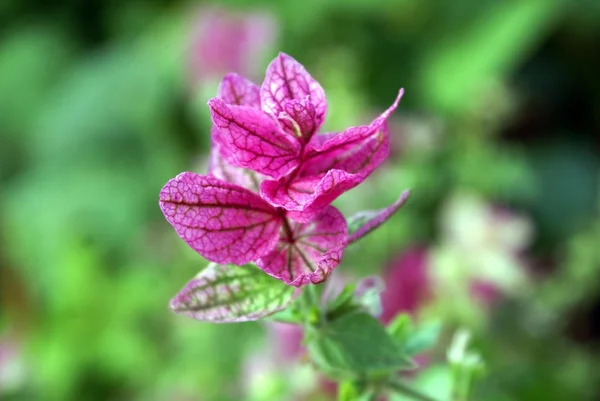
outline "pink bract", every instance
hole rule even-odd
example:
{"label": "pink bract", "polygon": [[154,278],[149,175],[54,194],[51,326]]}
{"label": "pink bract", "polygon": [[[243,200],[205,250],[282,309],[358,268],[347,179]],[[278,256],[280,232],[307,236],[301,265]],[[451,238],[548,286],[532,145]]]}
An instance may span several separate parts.
{"label": "pink bract", "polygon": [[352,218],[363,220],[364,218],[364,223],[354,232],[349,236],[348,243],[349,245],[359,240],[376,229],[391,218],[404,204],[410,195],[410,191],[406,189],[400,196],[398,200],[391,205],[378,211],[364,211],[357,214]]}
{"label": "pink bract", "polygon": [[[308,102],[313,110],[315,131],[324,123],[327,108],[327,104],[324,90],[321,86],[306,70],[301,64],[291,57],[281,52],[268,66],[265,79],[261,87],[261,97],[262,109],[266,112],[278,117],[281,112],[289,112],[289,101],[308,99]],[[296,103],[295,106],[299,105],[301,103]],[[305,103],[303,107],[307,107]]]}
{"label": "pink bract", "polygon": [[213,177],[184,172],[168,182],[160,192],[160,206],[168,222],[172,224],[179,236],[183,239],[195,250],[207,259],[217,263],[232,263],[240,265],[254,260],[271,250],[276,245],[282,222],[276,210],[265,202],[258,196],[247,189],[225,182]]}
{"label": "pink bract", "polygon": [[220,135],[229,146],[234,156],[234,163],[241,167],[248,168],[276,179],[280,178],[289,173],[299,165],[299,157],[301,150],[300,143],[282,131],[276,120],[259,110],[248,106],[229,105],[217,97],[209,101],[213,122],[220,131]]}
{"label": "pink bract", "polygon": [[338,210],[330,205],[309,222],[291,222],[280,212],[249,190],[214,177],[185,172],[166,183],[160,194],[160,206],[167,220],[186,243],[206,259],[218,263],[230,263],[239,265],[253,261],[268,274],[293,286],[299,286],[323,282],[340,262],[348,235],[346,220]]}
{"label": "pink bract", "polygon": [[216,97],[208,101],[213,124],[211,135],[212,145],[208,176],[191,173],[182,173],[167,183],[160,193],[160,206],[166,218],[183,240],[202,256],[216,263],[241,265],[252,261],[268,274],[293,286],[319,283],[325,280],[339,263],[348,240],[348,229],[345,217],[330,204],[340,195],[363,182],[385,159],[389,152],[389,138],[386,121],[397,106],[403,93],[401,89],[393,105],[368,125],[349,128],[340,133],[317,134],[325,119],[327,104],[324,90],[302,65],[288,55],[281,53],[268,66],[265,79],[260,87],[240,75],[230,73],[223,78]]}
{"label": "pink bract", "polygon": [[[252,190],[258,192],[260,184],[266,177],[254,171],[237,166],[234,150],[231,146],[226,137],[224,137],[218,127],[214,126],[211,131],[212,142],[208,173],[220,179]],[[229,73],[223,79],[218,90],[218,97],[227,104],[255,107],[260,109],[260,88],[253,83],[240,75],[233,73]]]}
{"label": "pink bract", "polygon": [[215,143],[213,143],[208,166],[208,173],[212,176],[219,179],[245,188],[255,192],[259,191],[260,184],[266,177],[251,170],[246,169],[230,164],[227,160],[220,156],[219,152],[220,146]]}
{"label": "pink bract", "polygon": [[[389,137],[386,121],[397,106],[403,93],[401,89],[393,105],[368,125],[351,127],[340,133],[327,133],[316,135],[326,117],[327,105],[324,90],[302,65],[288,55],[281,53],[269,65],[264,82],[260,88],[260,108],[256,99],[257,86],[239,76],[229,75],[225,77],[217,97],[208,102],[215,127],[212,134],[213,140],[221,146],[221,156],[231,164],[256,171],[272,178],[263,181],[260,187],[260,196],[272,205],[294,213],[294,218],[307,222],[339,196],[363,182],[389,155]],[[248,94],[239,101],[239,93]]]}
{"label": "pink bract", "polygon": [[328,206],[310,223],[295,223],[290,227],[285,227],[281,230],[279,242],[275,248],[256,262],[258,266],[270,275],[291,285],[300,286],[311,283],[316,284],[324,281],[340,261],[348,234],[346,221],[343,215],[332,206]]}

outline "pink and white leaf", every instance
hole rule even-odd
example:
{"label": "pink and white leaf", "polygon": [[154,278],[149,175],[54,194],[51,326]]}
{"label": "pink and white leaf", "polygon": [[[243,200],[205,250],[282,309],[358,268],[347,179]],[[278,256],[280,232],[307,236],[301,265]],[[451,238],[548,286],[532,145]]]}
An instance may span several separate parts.
{"label": "pink and white leaf", "polygon": [[265,79],[261,87],[262,110],[278,117],[281,112],[285,111],[285,101],[304,99],[308,97],[310,104],[314,107],[315,113],[314,122],[317,130],[323,123],[325,119],[327,108],[327,104],[324,90],[321,86],[306,70],[302,65],[290,56],[281,52],[268,66]]}
{"label": "pink and white leaf", "polygon": [[375,211],[363,211],[356,214],[348,219],[349,233],[348,245],[354,243],[367,235],[376,229],[388,220],[404,205],[410,194],[410,190],[405,190],[400,196],[398,200],[388,207]]}
{"label": "pink and white leaf", "polygon": [[260,184],[266,177],[251,170],[236,166],[232,164],[222,155],[221,146],[214,142],[210,154],[208,170],[209,174],[221,180],[243,187],[252,191],[253,192],[259,192]]}
{"label": "pink and white leaf", "polygon": [[274,206],[283,208],[293,213],[292,218],[298,221],[308,221],[324,207],[328,205],[340,195],[361,183],[364,179],[361,175],[348,173],[340,170],[331,170],[319,176],[313,176],[300,178],[293,180],[289,183],[283,179],[278,181],[266,180],[261,185],[261,197]]}
{"label": "pink and white leaf", "polygon": [[389,153],[389,135],[386,121],[396,108],[403,94],[402,88],[393,104],[383,113],[368,125],[350,128],[339,134],[331,136],[324,141],[312,143],[306,154],[303,168],[300,175],[305,176],[317,175],[333,169],[338,169],[350,173],[363,175],[365,178],[386,159]]}
{"label": "pink and white leaf", "polygon": [[224,77],[219,86],[217,96],[227,104],[234,105],[247,106],[260,109],[261,105],[260,96],[260,88],[251,81],[235,73],[229,73]]}
{"label": "pink and white leaf", "polygon": [[279,114],[278,118],[286,132],[305,143],[309,142],[311,138],[318,128],[315,118],[315,110],[314,105],[310,103],[308,97],[301,99],[285,100],[283,106],[283,111]]}
{"label": "pink and white leaf", "polygon": [[180,237],[193,249],[208,260],[218,263],[231,263],[241,265],[257,259],[271,251],[277,242],[282,222],[275,209],[249,190],[220,180],[211,176],[204,176],[188,172],[184,172],[167,182],[160,192],[160,207],[167,221],[173,226]]}
{"label": "pink and white leaf", "polygon": [[218,130],[221,140],[216,142],[221,144],[226,143],[233,155],[238,166],[248,168],[276,179],[281,178],[299,165],[300,143],[282,131],[277,121],[261,111],[247,106],[228,105],[219,98],[213,98],[208,102],[212,119]]}
{"label": "pink and white leaf", "polygon": [[257,320],[282,310],[291,302],[297,291],[293,288],[265,274],[254,265],[235,266],[211,263],[185,286],[170,302],[170,307],[174,312],[186,315],[197,320],[215,323],[227,323],[251,321]]}
{"label": "pink and white leaf", "polygon": [[306,223],[293,222],[290,228],[282,230],[278,244],[272,251],[257,260],[257,265],[268,274],[290,285],[298,287],[309,284],[317,284],[324,281],[340,262],[348,235],[346,222],[344,217],[334,206],[327,206],[313,221]]}

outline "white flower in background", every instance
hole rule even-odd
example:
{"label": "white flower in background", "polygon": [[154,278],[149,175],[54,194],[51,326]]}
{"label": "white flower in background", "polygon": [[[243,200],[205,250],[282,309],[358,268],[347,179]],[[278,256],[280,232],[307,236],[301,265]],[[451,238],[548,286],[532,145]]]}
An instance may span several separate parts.
{"label": "white flower in background", "polygon": [[478,292],[490,301],[495,297],[495,293],[514,294],[526,288],[528,280],[524,262],[521,257],[521,253],[530,243],[533,231],[531,222],[525,217],[491,205],[476,195],[465,193],[456,193],[442,207],[440,219],[440,239],[431,256],[432,270],[438,289],[448,297],[469,291]]}

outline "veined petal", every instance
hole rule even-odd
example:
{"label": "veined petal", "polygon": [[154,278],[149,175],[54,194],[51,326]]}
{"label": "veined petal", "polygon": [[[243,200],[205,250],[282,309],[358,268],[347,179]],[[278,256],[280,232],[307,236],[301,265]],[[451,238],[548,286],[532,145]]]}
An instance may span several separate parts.
{"label": "veined petal", "polygon": [[379,165],[386,159],[389,153],[389,137],[386,120],[396,108],[403,94],[403,90],[401,88],[394,104],[367,126],[352,127],[337,135],[331,136],[320,143],[314,141],[306,154],[303,167],[300,176],[306,176],[317,175],[333,169],[337,169],[356,174],[362,174],[365,178]]}
{"label": "veined petal", "polygon": [[343,193],[353,188],[359,184],[365,179],[361,174],[353,174],[340,170],[331,170],[324,174],[317,176],[302,177],[288,182],[284,179],[278,181],[268,180],[262,182],[260,189],[261,193],[261,197],[275,207],[281,207],[291,212],[295,212],[293,218],[299,221],[308,221],[322,208],[330,203]]}
{"label": "veined petal", "polygon": [[333,206],[327,206],[309,223],[292,223],[288,230],[283,229],[277,246],[270,252],[256,261],[257,265],[268,274],[293,286],[301,286],[312,283],[317,284],[324,281],[340,262],[348,235],[347,226],[344,216]]}
{"label": "veined petal", "polygon": [[238,166],[248,168],[276,179],[286,175],[299,164],[300,143],[283,132],[276,121],[268,115],[261,111],[247,106],[234,106],[228,105],[219,98],[213,98],[208,102],[211,112],[211,116],[214,123],[219,128],[220,143],[227,143],[227,147],[231,150]]}
{"label": "veined petal", "polygon": [[269,252],[275,246],[282,223],[274,208],[268,204],[257,195],[246,189],[210,176],[202,176],[194,173],[184,172],[168,182],[160,192],[160,207],[167,220],[175,229],[179,236],[183,239],[196,251],[208,260],[219,263],[245,264]]}
{"label": "veined petal", "polygon": [[[217,96],[225,103],[229,105],[238,105],[251,107],[260,109],[260,90],[258,86],[249,80],[235,73],[229,73],[224,77],[219,86]],[[232,147],[226,135],[222,134],[220,129],[215,124],[211,129],[211,138],[214,146],[216,143],[219,147],[219,151],[222,157],[226,159],[231,165],[236,163],[234,155],[235,148]]]}
{"label": "veined petal", "polygon": [[221,146],[214,141],[211,149],[208,170],[209,174],[219,179],[248,189],[254,192],[259,192],[260,184],[266,177],[254,171],[233,165],[223,155],[224,152],[221,150]]}
{"label": "veined petal", "polygon": [[290,56],[281,52],[269,65],[266,72],[266,76],[261,88],[261,98],[263,110],[275,116],[279,116],[281,112],[285,111],[285,102],[291,100],[300,100],[308,97],[310,103],[315,108],[315,115],[314,119],[316,130],[324,123],[327,108],[327,104],[324,91],[320,84],[309,74],[303,66]]}
{"label": "veined petal", "polygon": [[[226,160],[229,164],[237,166],[237,161],[234,155],[235,149],[227,139],[224,135],[222,135],[221,131],[217,126],[213,124],[211,128],[211,153],[218,153],[220,157]],[[209,160],[209,168],[211,162]]]}
{"label": "veined petal", "polygon": [[232,105],[236,105],[247,106],[259,109],[261,105],[260,100],[260,88],[251,81],[235,73],[229,73],[224,77],[219,86],[217,96],[227,104]]}
{"label": "veined petal", "polygon": [[315,109],[313,104],[311,104],[309,99],[307,96],[306,98],[289,100],[284,101],[283,110],[278,117],[285,131],[294,136],[303,142],[308,143],[318,127],[315,120]]}
{"label": "veined petal", "polygon": [[309,153],[315,153],[315,149],[320,149],[326,141],[327,141],[340,134],[341,133],[333,132],[327,132],[329,133],[324,133],[316,135],[313,136],[307,146],[307,149]]}

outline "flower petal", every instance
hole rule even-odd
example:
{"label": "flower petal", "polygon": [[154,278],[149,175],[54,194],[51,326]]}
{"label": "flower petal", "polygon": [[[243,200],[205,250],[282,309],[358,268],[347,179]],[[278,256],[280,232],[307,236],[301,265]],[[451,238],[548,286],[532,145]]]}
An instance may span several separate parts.
{"label": "flower petal", "polygon": [[260,88],[251,81],[235,73],[228,73],[220,83],[217,96],[227,104],[232,105],[239,105],[252,107],[257,109],[261,107],[260,98]]}
{"label": "flower petal", "polygon": [[167,220],[175,229],[179,236],[201,255],[210,261],[221,263],[243,264],[256,259],[270,251],[276,244],[282,221],[273,208],[255,194],[246,189],[210,176],[202,176],[194,173],[184,172],[168,182],[160,192],[160,207]]}
{"label": "flower petal", "polygon": [[281,52],[269,65],[266,72],[266,76],[261,88],[261,97],[263,110],[276,116],[285,110],[285,102],[294,99],[299,100],[308,97],[310,102],[315,110],[314,122],[317,130],[323,124],[327,109],[327,105],[324,91],[320,84],[309,74],[303,66],[290,56]]}
{"label": "flower petal", "polygon": [[330,204],[334,200],[343,193],[353,188],[365,179],[362,175],[349,173],[339,170],[331,170],[325,174],[318,176],[304,177],[288,182],[284,179],[277,181],[269,180],[263,181],[260,187],[261,197],[275,207],[281,207],[292,212],[301,212],[293,214],[293,218],[299,221],[308,221],[325,206]]}
{"label": "flower petal", "polygon": [[334,168],[355,174],[362,174],[365,178],[380,164],[386,159],[389,153],[389,136],[386,123],[387,119],[396,108],[403,94],[403,90],[401,88],[394,104],[367,126],[352,127],[337,135],[333,136],[321,143],[315,142],[308,150],[304,162],[304,166],[300,174],[302,176],[308,176],[322,174]]}
{"label": "flower petal", "polygon": [[[220,129],[214,124],[211,128],[211,153],[216,153],[222,158],[226,160],[229,164],[233,165],[237,165],[237,161],[235,157],[235,149],[227,139],[227,137],[222,134]],[[210,160],[209,162],[209,168],[210,166]]]}
{"label": "flower petal", "polygon": [[[260,90],[258,86],[249,80],[235,73],[229,73],[224,77],[219,86],[217,97],[225,103],[229,105],[236,105],[247,106],[260,109]],[[217,143],[221,156],[231,164],[237,163],[234,156],[235,149],[231,145],[227,136],[223,134],[217,126],[213,125],[211,129],[211,137],[213,144],[212,150]]]}
{"label": "flower petal", "polygon": [[327,132],[329,133],[324,133],[316,135],[313,136],[308,144],[307,148],[310,152],[314,152],[316,148],[317,149],[321,148],[325,142],[340,134],[341,133],[333,132]]}
{"label": "flower petal", "polygon": [[283,132],[276,121],[262,111],[245,106],[230,106],[218,98],[213,98],[208,102],[213,122],[218,127],[222,141],[227,143],[232,152],[238,166],[248,168],[276,179],[285,175],[298,166],[299,162],[300,143]]}
{"label": "flower petal", "polygon": [[211,148],[208,171],[209,174],[219,179],[248,189],[254,192],[259,192],[260,183],[266,178],[264,176],[251,170],[236,166],[228,162],[227,158],[223,156],[223,152],[220,145],[214,141]]}
{"label": "flower petal", "polygon": [[252,321],[268,316],[285,308],[294,297],[296,291],[291,287],[270,277],[253,265],[236,266],[211,263],[185,286],[170,302],[170,307],[174,312],[183,314],[198,320],[216,323],[226,323]]}
{"label": "flower petal", "polygon": [[348,220],[350,235],[348,241],[348,245],[357,241],[376,229],[384,223],[396,213],[404,204],[410,194],[410,190],[405,190],[400,196],[398,200],[388,207],[375,211],[362,211],[351,217]]}
{"label": "flower petal", "polygon": [[285,131],[292,135],[300,139],[301,138],[304,143],[308,143],[318,127],[315,122],[315,109],[307,97],[306,98],[289,100],[284,101],[283,110],[278,117]]}
{"label": "flower petal", "polygon": [[293,223],[289,234],[285,229],[281,232],[279,241],[276,247],[269,253],[257,260],[256,264],[268,274],[289,284],[298,287],[311,283],[316,284],[324,281],[340,262],[348,235],[346,222],[344,217],[334,206],[328,206],[314,219],[309,223]]}

